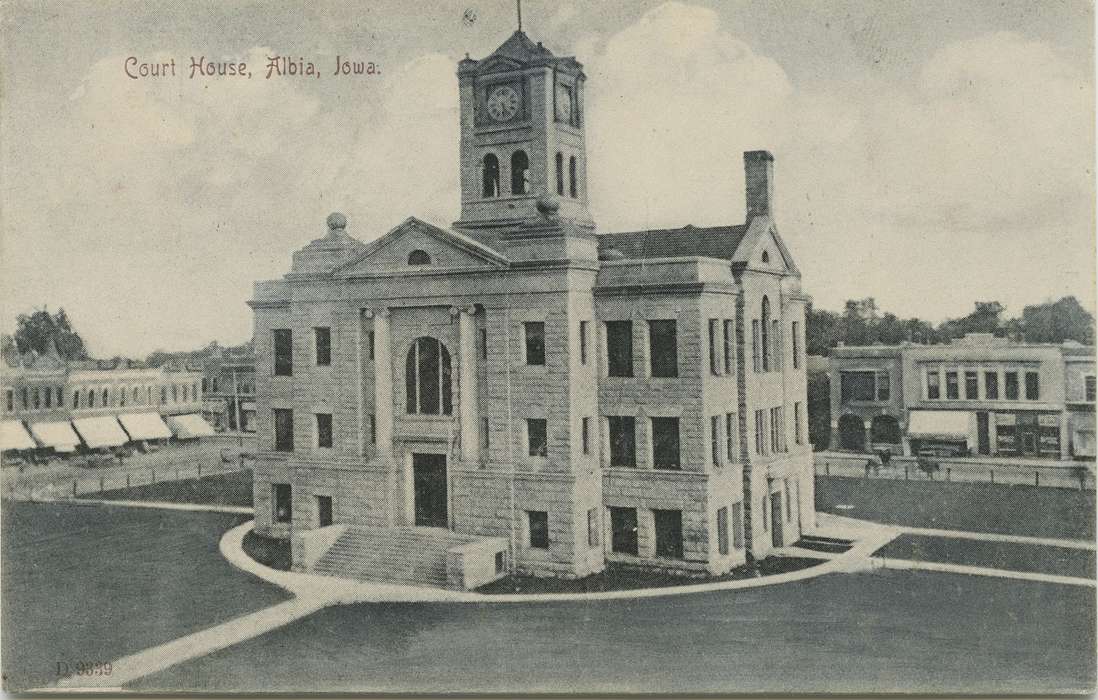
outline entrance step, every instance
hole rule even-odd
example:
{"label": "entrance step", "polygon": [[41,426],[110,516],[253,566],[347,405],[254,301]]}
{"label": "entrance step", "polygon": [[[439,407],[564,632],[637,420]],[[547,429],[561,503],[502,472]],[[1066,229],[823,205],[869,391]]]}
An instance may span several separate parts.
{"label": "entrance step", "polygon": [[796,542],[794,546],[814,551],[837,554],[846,552],[851,549],[853,545],[853,541],[836,538],[805,534],[801,539]]}
{"label": "entrance step", "polygon": [[481,538],[456,534],[446,529],[417,527],[378,527],[350,526],[312,568],[314,573],[383,583],[443,587],[447,586],[447,551],[451,548],[476,542]]}

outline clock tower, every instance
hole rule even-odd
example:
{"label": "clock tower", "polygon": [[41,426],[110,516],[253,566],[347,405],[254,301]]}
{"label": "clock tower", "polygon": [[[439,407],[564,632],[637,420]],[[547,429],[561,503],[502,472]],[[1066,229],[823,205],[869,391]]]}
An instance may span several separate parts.
{"label": "clock tower", "polygon": [[581,64],[571,57],[558,57],[521,31],[516,31],[497,50],[483,60],[463,59],[459,65],[461,137],[460,151],[461,217],[453,227],[480,239],[494,240],[520,229],[534,229],[552,224],[582,235],[593,233],[594,224],[588,211],[584,128],[585,120],[583,90],[585,78]]}

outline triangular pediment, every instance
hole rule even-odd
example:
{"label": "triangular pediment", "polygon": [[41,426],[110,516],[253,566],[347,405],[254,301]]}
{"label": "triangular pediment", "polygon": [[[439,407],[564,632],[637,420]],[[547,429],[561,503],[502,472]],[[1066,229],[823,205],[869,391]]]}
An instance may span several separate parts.
{"label": "triangular pediment", "polygon": [[367,245],[362,254],[350,262],[333,270],[333,276],[341,277],[431,274],[440,271],[464,271],[507,267],[509,262],[507,258],[493,249],[465,235],[427,223],[414,217],[410,217],[380,238]]}
{"label": "triangular pediment", "polygon": [[789,274],[799,274],[799,270],[770,216],[756,216],[752,220],[732,260],[733,264],[738,264],[749,269]]}

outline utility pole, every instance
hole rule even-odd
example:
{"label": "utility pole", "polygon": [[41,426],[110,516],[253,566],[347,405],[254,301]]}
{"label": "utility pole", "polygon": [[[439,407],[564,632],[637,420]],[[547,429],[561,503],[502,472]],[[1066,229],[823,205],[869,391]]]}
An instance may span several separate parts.
{"label": "utility pole", "polygon": [[243,444],[243,433],[241,417],[242,415],[238,390],[237,377],[236,369],[234,366],[232,370],[233,384],[234,412],[236,419],[236,425],[238,436],[239,445],[242,450]]}

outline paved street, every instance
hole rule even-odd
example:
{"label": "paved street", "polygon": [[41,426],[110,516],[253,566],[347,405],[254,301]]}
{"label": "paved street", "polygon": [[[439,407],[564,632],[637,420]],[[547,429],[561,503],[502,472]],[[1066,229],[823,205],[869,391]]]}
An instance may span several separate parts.
{"label": "paved street", "polygon": [[517,605],[364,604],[327,609],[256,639],[132,683],[135,690],[280,691],[533,692],[575,690],[594,692],[807,692],[824,688],[837,692],[921,691],[926,692],[1024,693],[1081,690],[1093,683],[1095,606],[1093,588],[919,572],[876,572],[851,575],[835,574],[805,582],[745,590],[631,601]]}

